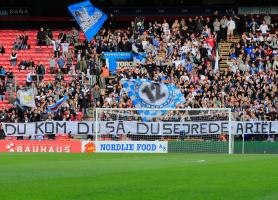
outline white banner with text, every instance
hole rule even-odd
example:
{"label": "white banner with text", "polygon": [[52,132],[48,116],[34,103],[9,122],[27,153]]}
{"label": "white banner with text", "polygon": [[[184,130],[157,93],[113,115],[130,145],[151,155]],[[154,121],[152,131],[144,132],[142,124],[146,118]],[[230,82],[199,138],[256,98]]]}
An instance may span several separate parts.
{"label": "white banner with text", "polygon": [[[186,122],[148,122],[126,121],[102,121],[98,123],[98,134],[103,135],[137,135],[170,136],[183,134],[184,135],[201,135],[214,134],[229,133],[229,121],[212,121],[192,122],[194,121]],[[52,134],[91,135],[95,134],[94,127],[95,123],[92,121],[41,121],[43,122],[25,123],[2,123],[4,131],[6,136],[21,136],[44,135]],[[243,122],[237,121],[232,122],[231,130],[232,134],[278,134],[278,121],[247,121]]]}

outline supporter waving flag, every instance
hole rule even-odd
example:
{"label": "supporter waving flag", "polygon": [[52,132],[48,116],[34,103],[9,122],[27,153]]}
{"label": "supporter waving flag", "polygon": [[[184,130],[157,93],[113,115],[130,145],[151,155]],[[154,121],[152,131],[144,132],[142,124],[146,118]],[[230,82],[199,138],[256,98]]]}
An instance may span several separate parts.
{"label": "supporter waving flag", "polygon": [[48,112],[50,112],[58,110],[59,107],[68,100],[68,96],[65,95],[64,97],[59,100],[54,104],[51,105],[47,107]]}
{"label": "supporter waving flag", "polygon": [[71,13],[82,30],[85,34],[86,37],[90,42],[92,39],[98,32],[106,20],[107,19],[107,15],[100,10],[93,6],[90,2],[91,1],[85,1],[80,3],[79,3],[68,6],[68,8]]}

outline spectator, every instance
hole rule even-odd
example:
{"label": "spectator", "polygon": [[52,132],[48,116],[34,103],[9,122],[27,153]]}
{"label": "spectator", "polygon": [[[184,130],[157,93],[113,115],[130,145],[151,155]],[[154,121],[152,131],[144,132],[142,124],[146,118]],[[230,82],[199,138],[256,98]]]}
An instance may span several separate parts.
{"label": "spectator", "polygon": [[29,70],[34,70],[35,66],[35,64],[32,58],[30,58],[28,62],[27,66]]}
{"label": "spectator", "polygon": [[57,61],[57,62],[58,67],[61,71],[62,72],[66,73],[65,68],[66,64],[64,59],[63,56],[60,56]]}
{"label": "spectator", "polygon": [[256,30],[259,28],[258,25],[257,21],[253,18],[252,18],[251,22],[249,24],[250,32],[251,30],[252,34],[256,34]]}
{"label": "spectator", "polygon": [[64,75],[59,67],[57,70],[57,72],[55,76],[55,80],[58,82],[62,81],[63,79],[64,81]]}
{"label": "spectator", "polygon": [[87,67],[88,69],[87,63],[84,56],[83,58],[82,56],[81,60],[77,63],[77,68],[76,69],[80,72],[86,73],[87,71]]}
{"label": "spectator", "polygon": [[60,39],[55,40],[51,40],[47,35],[47,37],[51,42],[53,46],[54,53],[54,57],[57,58],[60,56],[60,48],[61,40],[63,36],[63,34],[61,38],[60,36]]}
{"label": "spectator", "polygon": [[101,76],[105,78],[106,80],[109,76],[109,70],[106,65],[103,65],[102,70]]}
{"label": "spectator", "polygon": [[72,34],[72,42],[74,45],[78,42],[79,38],[79,34],[77,30],[76,31],[75,27],[72,27],[71,36]]}
{"label": "spectator", "polygon": [[18,35],[15,40],[13,47],[14,50],[21,50],[22,46],[22,40],[21,36]]}
{"label": "spectator", "polygon": [[51,56],[49,59],[50,73],[53,74],[55,73],[56,60],[54,56]]}
{"label": "spectator", "polygon": [[[51,41],[53,37],[52,30],[49,28],[47,28],[45,33],[46,37],[46,44],[47,46],[51,45]],[[48,39],[49,38],[51,39]]]}
{"label": "spectator", "polygon": [[226,40],[227,38],[227,25],[228,21],[226,17],[227,16],[223,16],[220,21],[221,26],[220,28],[220,32],[221,40]]}
{"label": "spectator", "polygon": [[262,36],[265,38],[266,38],[267,34],[267,33],[269,30],[268,26],[264,20],[263,22],[259,27],[257,30],[257,31],[261,31]]}
{"label": "spectator", "polygon": [[1,43],[0,45],[0,54],[3,54],[1,55],[5,54],[5,49],[3,45]]}
{"label": "spectator", "polygon": [[101,92],[99,87],[100,86],[96,84],[93,89],[92,94],[93,92],[94,103],[101,101],[100,100]]}
{"label": "spectator", "polygon": [[2,66],[0,66],[0,81],[4,81],[6,76],[6,71],[4,67]]}
{"label": "spectator", "polygon": [[75,68],[73,63],[74,59],[74,55],[72,51],[73,50],[69,50],[65,55],[67,69],[68,73],[70,70],[72,74],[75,74]]}
{"label": "spectator", "polygon": [[28,66],[28,62],[26,60],[22,60],[22,62],[21,60],[18,66],[19,70],[26,70]]}
{"label": "spectator", "polygon": [[22,44],[21,42],[21,50],[26,50],[30,49],[30,46],[28,44],[28,38],[29,38],[25,33],[24,31],[23,34],[19,37],[21,37]]}
{"label": "spectator", "polygon": [[14,83],[13,79],[14,77],[13,72],[10,70],[9,69],[6,73],[7,80],[6,81],[6,86],[10,86],[10,88],[12,88],[12,84]]}
{"label": "spectator", "polygon": [[5,99],[5,97],[6,87],[2,81],[0,81],[0,101],[6,100]]}
{"label": "spectator", "polygon": [[[5,139],[5,133],[3,129],[1,122],[0,125],[0,140],[3,139]],[[3,115],[1,117],[1,121],[5,121],[5,118],[3,118],[4,112]]]}
{"label": "spectator", "polygon": [[202,32],[204,28],[203,21],[203,19],[201,15],[200,17],[196,17],[195,20],[197,20],[196,23],[196,30],[197,34],[201,35]]}
{"label": "spectator", "polygon": [[233,41],[234,31],[236,27],[235,21],[231,18],[233,17],[230,17],[229,21],[227,23],[227,33],[228,41]]}
{"label": "spectator", "polygon": [[69,44],[71,44],[67,41],[66,41],[62,43],[61,42],[62,52],[63,57],[64,56],[68,53],[69,49]]}
{"label": "spectator", "polygon": [[214,22],[213,23],[213,31],[216,32],[217,36],[217,42],[221,41],[220,40],[220,23],[218,19],[219,18],[215,18]]}
{"label": "spectator", "polygon": [[263,18],[267,26],[271,26],[271,15],[270,17],[268,13],[265,17],[264,15],[264,18]]}
{"label": "spectator", "polygon": [[278,70],[278,56],[275,56],[274,58],[273,67],[272,65],[274,72],[275,70],[277,75]]}
{"label": "spectator", "polygon": [[43,64],[41,63],[43,62],[39,62],[37,66],[36,67],[36,75],[38,75],[40,81],[41,80],[42,80],[45,74],[45,68]]}
{"label": "spectator", "polygon": [[37,44],[38,46],[42,46],[46,44],[46,34],[43,28],[44,27],[41,27],[37,34]]}
{"label": "spectator", "polygon": [[16,66],[17,62],[17,54],[14,49],[13,51],[12,49],[12,52],[10,58],[10,62],[11,66]]}

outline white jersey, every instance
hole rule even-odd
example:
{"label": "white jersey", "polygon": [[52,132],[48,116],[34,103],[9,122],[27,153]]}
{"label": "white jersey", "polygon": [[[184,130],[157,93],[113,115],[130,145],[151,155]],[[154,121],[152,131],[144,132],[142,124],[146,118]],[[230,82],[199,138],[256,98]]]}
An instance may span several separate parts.
{"label": "white jersey", "polygon": [[229,29],[233,29],[231,30],[235,29],[236,26],[234,21],[233,20],[229,20],[227,23],[228,30]]}

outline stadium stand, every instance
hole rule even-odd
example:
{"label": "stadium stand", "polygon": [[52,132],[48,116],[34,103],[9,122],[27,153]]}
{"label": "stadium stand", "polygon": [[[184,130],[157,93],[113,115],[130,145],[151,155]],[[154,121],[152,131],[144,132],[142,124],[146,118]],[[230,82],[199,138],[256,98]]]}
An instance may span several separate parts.
{"label": "stadium stand", "polygon": [[[0,64],[3,68],[1,73],[4,87],[0,85],[2,120],[10,122],[28,122],[46,120],[79,120],[93,117],[91,111],[96,107],[111,107],[128,108],[133,107],[132,103],[121,86],[120,80],[128,78],[145,78],[174,84],[180,88],[186,98],[186,103],[177,107],[205,108],[210,107],[231,107],[234,113],[234,117],[238,120],[277,120],[277,37],[278,33],[270,23],[265,30],[265,19],[260,18],[255,22],[259,25],[253,30],[254,19],[242,17],[235,20],[237,30],[232,30],[236,27],[227,28],[229,22],[218,18],[218,22],[214,23],[214,19],[197,17],[193,20],[176,19],[172,24],[165,20],[161,22],[157,21],[145,22],[141,19],[134,20],[127,29],[112,30],[103,28],[90,44],[80,31],[78,35],[76,30],[53,30],[52,39],[45,36],[45,43],[40,42],[37,38],[38,30],[23,30],[28,38],[28,44],[23,49],[15,51],[17,55],[16,64],[10,62],[11,56],[16,38],[24,32],[20,30],[0,30],[0,43],[5,48],[5,52],[0,57]],[[107,67],[101,60],[101,52],[129,52],[133,50],[147,53],[146,58],[133,69],[123,68],[114,75],[109,74]],[[36,100],[37,109],[22,110],[14,103],[16,99],[16,91],[22,87],[36,86],[38,93]],[[45,107],[61,99],[67,93],[71,99],[61,107],[60,111],[54,114],[48,114]],[[227,66],[223,68],[218,67],[224,61],[221,52],[223,47],[229,47],[229,55],[224,62]],[[248,26],[239,26],[239,22],[244,24],[246,20]],[[67,52],[67,40],[71,44]],[[235,37],[229,37],[235,31]],[[43,34],[49,34],[45,30]],[[228,30],[228,39],[226,34]]]}

